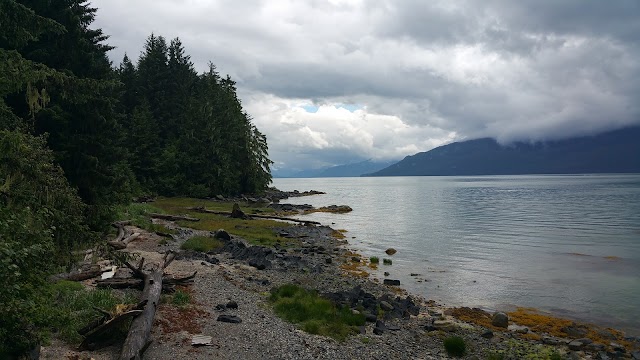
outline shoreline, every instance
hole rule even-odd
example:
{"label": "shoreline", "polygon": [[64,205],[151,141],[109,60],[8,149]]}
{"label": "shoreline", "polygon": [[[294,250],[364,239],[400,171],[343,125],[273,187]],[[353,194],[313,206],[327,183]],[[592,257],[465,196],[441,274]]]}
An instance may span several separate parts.
{"label": "shoreline", "polygon": [[[340,359],[359,358],[438,359],[449,358],[441,342],[449,336],[462,336],[469,348],[463,359],[484,359],[491,353],[509,354],[519,351],[549,354],[553,351],[578,358],[595,359],[602,353],[621,358],[632,358],[634,352],[640,350],[640,338],[627,348],[607,344],[595,345],[574,341],[585,336],[570,338],[547,336],[533,339],[530,331],[525,332],[522,328],[503,329],[487,324],[483,314],[473,309],[456,312],[456,308],[444,306],[420,296],[412,295],[402,287],[385,285],[361,273],[367,263],[343,240],[336,238],[337,232],[329,226],[290,226],[284,223],[281,229],[274,229],[284,238],[294,239],[300,243],[292,248],[251,246],[242,238],[234,236],[217,252],[206,254],[181,251],[182,255],[167,269],[171,272],[198,272],[195,283],[190,290],[195,298],[185,319],[178,319],[174,314],[183,312],[166,304],[158,308],[157,323],[152,330],[153,342],[145,356],[155,359],[207,358],[242,359],[262,358],[273,359]],[[384,309],[382,315],[378,314],[357,333],[342,342],[316,335],[308,334],[275,316],[266,296],[273,287],[291,283],[315,290],[334,301],[367,311],[366,300]],[[163,245],[159,236],[134,228],[144,233],[125,250],[138,253],[150,259],[160,258],[165,251],[179,249],[181,242],[194,235],[209,235],[208,231],[181,228],[174,240]],[[96,352],[80,353],[98,360],[116,358],[119,349],[116,345]],[[202,347],[190,346],[191,337],[197,334],[212,336],[215,345]],[[60,351],[72,351],[67,347],[55,345],[43,348],[44,359],[61,358]],[[242,319],[240,324],[227,324],[215,320],[221,314],[232,314]],[[237,309],[219,311],[220,305],[232,301],[237,303]],[[164,225],[178,227],[174,222],[160,221]],[[468,324],[478,320],[480,324]]]}

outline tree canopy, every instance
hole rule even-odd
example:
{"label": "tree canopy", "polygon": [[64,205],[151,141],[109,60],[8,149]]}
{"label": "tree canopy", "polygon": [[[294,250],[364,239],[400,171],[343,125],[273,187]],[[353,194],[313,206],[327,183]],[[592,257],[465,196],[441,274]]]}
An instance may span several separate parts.
{"label": "tree canopy", "polygon": [[167,43],[164,37],[150,34],[135,64],[127,55],[115,69],[106,55],[112,48],[102,30],[91,27],[97,10],[83,0],[0,0],[0,276],[5,282],[5,291],[0,292],[0,356],[25,349],[38,340],[36,309],[41,301],[35,293],[53,267],[67,265],[73,250],[97,242],[115,217],[116,206],[128,203],[136,195],[147,194],[207,197],[219,194],[259,193],[266,189],[271,179],[266,137],[258,130],[242,107],[234,80],[219,75],[213,63],[205,72],[198,74],[180,40],[176,38]]}

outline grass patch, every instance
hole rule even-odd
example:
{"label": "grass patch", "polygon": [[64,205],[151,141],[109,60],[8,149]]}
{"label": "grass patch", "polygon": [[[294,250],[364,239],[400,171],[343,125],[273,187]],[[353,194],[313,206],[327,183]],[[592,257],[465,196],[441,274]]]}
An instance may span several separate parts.
{"label": "grass patch", "polygon": [[358,333],[358,326],[365,325],[365,317],[361,314],[353,314],[349,307],[338,308],[330,301],[319,296],[316,291],[309,291],[296,285],[288,284],[273,290],[269,299],[273,306],[276,314],[287,321],[298,324],[304,331],[314,334],[331,337],[339,341],[343,341],[350,335]]}
{"label": "grass patch", "polygon": [[[186,227],[198,230],[215,231],[221,228],[232,234],[243,238],[253,245],[272,246],[276,244],[285,247],[299,245],[299,240],[279,237],[273,229],[280,228],[291,226],[291,224],[280,221],[264,219],[257,219],[247,220],[230,218],[229,216],[206,213],[200,213],[187,208],[194,207],[203,206],[210,210],[230,212],[233,206],[233,202],[221,202],[206,200],[186,198],[159,198],[154,204],[167,213],[178,215],[188,215],[193,217],[200,218],[200,222],[177,221],[178,226]],[[253,204],[239,203],[245,213],[258,212],[266,213],[273,212],[273,209],[257,207]]]}
{"label": "grass patch", "polygon": [[379,257],[373,256],[371,257],[370,258],[370,263],[373,264],[378,264],[379,262]]}
{"label": "grass patch", "polygon": [[176,231],[169,229],[162,225],[157,224],[153,224],[148,214],[151,213],[166,213],[163,209],[149,204],[139,203],[132,203],[125,206],[120,206],[117,210],[117,218],[120,220],[131,220],[131,224],[145,230],[152,232],[160,232],[168,234],[176,234]]}
{"label": "grass patch", "polygon": [[172,296],[172,298],[171,303],[176,306],[181,307],[183,307],[187,305],[191,302],[191,295],[187,292],[183,290],[179,289],[178,288]]}
{"label": "grass patch", "polygon": [[219,240],[211,237],[201,236],[195,236],[190,238],[181,245],[181,249],[188,250],[193,250],[201,252],[205,252],[205,253],[223,246],[222,242]]}
{"label": "grass patch", "polygon": [[466,346],[465,342],[463,338],[459,336],[451,336],[444,339],[443,343],[445,349],[450,356],[454,356],[459,357],[463,356],[466,352]]}
{"label": "grass patch", "polygon": [[[47,291],[51,300],[48,304],[49,309],[45,309],[47,313],[46,323],[48,328],[58,335],[61,339],[71,343],[79,343],[83,338],[76,332],[93,320],[101,316],[92,307],[100,308],[113,313],[122,304],[134,304],[137,300],[132,296],[116,296],[112,290],[100,289],[87,290],[79,283],[68,281],[61,281],[51,285]],[[117,335],[126,335],[126,324],[122,324],[124,325],[122,333]]]}
{"label": "grass patch", "polygon": [[383,264],[386,265],[392,265],[392,261],[393,260],[386,258],[383,259]]}

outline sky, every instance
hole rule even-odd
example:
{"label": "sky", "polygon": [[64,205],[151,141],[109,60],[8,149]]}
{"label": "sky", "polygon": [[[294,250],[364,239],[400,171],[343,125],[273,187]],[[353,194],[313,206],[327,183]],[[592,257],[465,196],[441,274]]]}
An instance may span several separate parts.
{"label": "sky", "polygon": [[169,39],[179,36],[197,70],[204,71],[210,62],[237,81],[238,95],[257,127],[266,134],[274,170],[296,170],[351,163],[364,160],[395,160],[451,142],[490,136],[505,144],[514,141],[542,141],[594,134],[640,123],[640,0],[465,0],[461,1],[445,0],[264,0],[94,0],[91,4],[99,9],[94,25],[110,35],[109,44],[118,47],[109,53],[116,67],[126,52],[135,61],[151,32]]}

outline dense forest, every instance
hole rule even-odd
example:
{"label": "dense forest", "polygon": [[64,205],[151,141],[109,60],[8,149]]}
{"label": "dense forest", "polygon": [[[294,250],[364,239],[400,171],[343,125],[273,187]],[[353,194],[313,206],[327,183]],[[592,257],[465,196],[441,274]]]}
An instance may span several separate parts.
{"label": "dense forest", "polygon": [[116,208],[139,195],[178,195],[204,197],[220,194],[258,193],[266,189],[271,179],[266,138],[253,124],[237,96],[235,81],[219,74],[213,64],[199,75],[179,39],[167,41],[161,36],[150,34],[136,62],[125,56],[119,66],[113,66],[106,54],[112,47],[103,31],[91,27],[97,11],[82,0],[0,0],[0,277],[4,282],[0,297],[0,355],[38,340],[37,325],[44,320],[38,310],[42,303],[41,286],[49,273],[69,261],[72,250],[99,240],[115,217]]}

